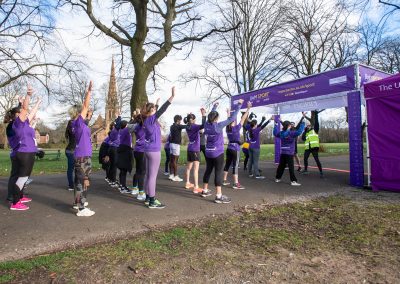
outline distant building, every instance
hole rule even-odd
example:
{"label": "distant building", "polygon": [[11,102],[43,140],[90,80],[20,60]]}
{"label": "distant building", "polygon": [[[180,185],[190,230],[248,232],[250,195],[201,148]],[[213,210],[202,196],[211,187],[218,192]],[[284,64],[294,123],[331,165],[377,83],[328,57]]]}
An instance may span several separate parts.
{"label": "distant building", "polygon": [[37,130],[35,130],[35,138],[38,144],[48,144],[50,139],[49,133],[44,132],[40,132]]}
{"label": "distant building", "polygon": [[95,147],[99,146],[108,135],[109,127],[110,123],[114,121],[116,117],[115,116],[116,111],[118,108],[117,85],[116,80],[114,59],[112,59],[111,71],[108,91],[105,110],[105,118],[104,120],[100,114],[94,123],[91,127],[91,134],[92,142]]}

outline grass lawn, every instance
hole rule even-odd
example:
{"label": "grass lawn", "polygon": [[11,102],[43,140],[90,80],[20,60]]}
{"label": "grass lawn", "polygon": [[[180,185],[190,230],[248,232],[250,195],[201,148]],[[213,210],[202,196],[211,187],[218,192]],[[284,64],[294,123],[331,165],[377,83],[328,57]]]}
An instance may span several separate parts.
{"label": "grass lawn", "polygon": [[[57,173],[63,173],[66,171],[67,163],[66,157],[62,148],[61,155],[59,160],[56,159],[57,155],[57,149],[45,149],[46,154],[43,159],[36,160],[33,171],[33,175]],[[348,143],[328,143],[322,144],[323,150],[321,152],[321,156],[348,154]],[[9,150],[0,150],[0,176],[5,176],[9,175],[10,167]],[[274,146],[271,144],[261,145],[261,155],[260,160],[273,160],[274,154]],[[98,162],[98,151],[93,151],[93,156],[92,160],[93,164],[93,170],[97,170],[101,168]],[[186,146],[181,147],[180,163],[184,163],[186,160]],[[298,149],[300,157],[304,151],[304,144],[299,144]],[[163,149],[162,154],[162,164],[165,160],[165,154]]]}
{"label": "grass lawn", "polygon": [[0,263],[0,282],[7,283],[88,283],[209,283],[259,283],[264,282],[281,283],[286,282],[301,283],[396,283],[400,278],[400,234],[399,230],[400,208],[397,201],[380,202],[375,195],[363,198],[350,198],[339,195],[310,202],[275,206],[261,205],[239,209],[235,214],[207,218],[182,225],[157,230],[153,229],[132,239],[85,248],[70,250],[23,260]]}

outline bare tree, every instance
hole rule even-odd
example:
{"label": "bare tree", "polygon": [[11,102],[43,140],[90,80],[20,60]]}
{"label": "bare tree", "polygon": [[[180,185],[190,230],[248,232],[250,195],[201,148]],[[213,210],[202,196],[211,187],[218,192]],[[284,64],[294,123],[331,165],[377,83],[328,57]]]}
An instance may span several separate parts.
{"label": "bare tree", "polygon": [[239,27],[231,32],[218,34],[213,37],[214,44],[209,48],[210,52],[203,61],[201,72],[192,72],[183,76],[183,81],[187,83],[194,81],[207,86],[207,101],[210,103],[224,96],[229,97],[233,94],[245,92],[264,87],[279,81],[285,70],[285,63],[281,51],[279,35],[284,31],[283,21],[285,12],[284,1],[272,0],[251,0],[245,1],[233,0],[231,1],[219,1],[215,3],[218,13],[216,17],[221,19],[223,25],[234,26],[240,23]]}
{"label": "bare tree", "polygon": [[49,91],[49,83],[53,77],[57,77],[62,76],[64,80],[69,76],[73,74],[76,69],[80,68],[80,64],[72,54],[59,45],[60,41],[56,39],[53,14],[55,6],[50,5],[52,1],[30,0],[4,0],[0,2],[0,86],[1,88],[17,80],[26,78],[33,79],[38,82]]}
{"label": "bare tree", "polygon": [[376,57],[374,60],[374,66],[382,70],[392,74],[400,72],[400,40],[396,38],[387,38],[377,53]]}
{"label": "bare tree", "polygon": [[373,59],[384,43],[386,38],[384,37],[386,26],[385,27],[386,19],[382,19],[377,23],[372,23],[369,19],[365,19],[361,25],[358,30],[360,37],[360,47],[361,61],[368,65],[372,65]]}
{"label": "bare tree", "polygon": [[[134,70],[131,98],[131,112],[147,101],[146,83],[150,75],[158,64],[170,53],[172,49],[181,50],[186,46],[190,51],[194,42],[198,42],[215,33],[231,31],[234,27],[219,27],[213,26],[206,29],[205,24],[200,28],[196,27],[202,20],[199,7],[203,1],[189,0],[178,1],[174,0],[129,0],[114,0],[112,7],[101,6],[100,1],[84,0],[60,0],[61,5],[68,4],[81,9],[86,13],[96,29],[109,37],[120,46],[122,51],[128,51]],[[101,17],[100,13],[104,15],[108,11],[108,17],[112,17],[111,25],[107,24],[107,17]]]}
{"label": "bare tree", "polygon": [[391,8],[393,8],[393,10],[400,10],[400,2],[398,1],[393,0],[391,1],[385,1],[379,0],[379,4],[380,3],[387,6]]}
{"label": "bare tree", "polygon": [[287,27],[285,52],[289,62],[288,72],[296,78],[322,72],[338,66],[338,63],[345,64],[347,60],[344,58],[338,58],[338,56],[350,56],[346,52],[338,54],[336,48],[345,34],[349,32],[348,20],[349,12],[348,7],[338,2],[333,3],[321,0],[295,0],[288,11],[287,22]]}

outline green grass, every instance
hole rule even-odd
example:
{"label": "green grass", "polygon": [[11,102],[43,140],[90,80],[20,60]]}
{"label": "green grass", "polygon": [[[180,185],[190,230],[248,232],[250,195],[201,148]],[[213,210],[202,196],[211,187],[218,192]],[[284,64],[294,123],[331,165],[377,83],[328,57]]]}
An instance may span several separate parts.
{"label": "green grass", "polygon": [[[373,200],[368,200],[366,204],[359,204],[340,195],[316,200],[308,204],[297,204],[273,206],[247,210],[240,214],[210,218],[191,224],[145,233],[132,239],[85,248],[66,251],[29,259],[0,263],[0,283],[31,277],[33,282],[38,275],[48,275],[55,273],[65,282],[77,282],[89,279],[80,279],[79,271],[85,271],[86,276],[92,274],[86,272],[95,269],[100,282],[119,281],[114,277],[132,277],[133,272],[141,274],[146,282],[157,282],[159,275],[168,275],[162,282],[181,282],[173,277],[182,275],[189,264],[202,273],[212,274],[227,269],[224,264],[229,263],[242,269],[241,273],[254,273],[246,265],[246,258],[257,259],[276,257],[276,250],[280,248],[310,257],[323,251],[328,251],[332,253],[363,255],[363,261],[370,264],[372,268],[379,262],[398,267],[398,255],[400,251],[400,239],[398,231],[398,221],[400,217],[400,207],[396,204],[377,203]],[[117,273],[122,267],[127,275]]]}
{"label": "green grass", "polygon": [[[67,160],[63,149],[61,149],[61,156],[59,160],[56,159],[57,155],[57,149],[45,149],[46,154],[43,159],[36,160],[33,170],[33,175],[60,173],[65,173],[67,166]],[[348,154],[348,143],[328,143],[322,144],[323,149],[320,154],[322,156],[338,155],[343,154]],[[9,151],[5,150],[0,150],[0,176],[8,176],[11,166],[9,156]],[[274,146],[271,144],[261,145],[261,152],[260,161],[274,160]],[[93,151],[93,155],[92,159],[93,165],[93,170],[99,170],[101,167],[98,162],[98,151]],[[185,163],[187,154],[186,146],[182,146],[181,150],[180,163]],[[300,143],[298,147],[300,157],[304,151],[304,145]],[[162,154],[162,164],[165,160],[165,153],[163,149]]]}

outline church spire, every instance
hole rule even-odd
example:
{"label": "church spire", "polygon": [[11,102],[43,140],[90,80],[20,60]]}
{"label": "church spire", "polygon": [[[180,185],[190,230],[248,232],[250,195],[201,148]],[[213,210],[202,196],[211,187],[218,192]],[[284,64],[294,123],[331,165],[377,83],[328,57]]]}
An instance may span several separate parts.
{"label": "church spire", "polygon": [[112,56],[111,72],[110,76],[108,92],[107,96],[105,114],[105,121],[106,123],[105,128],[108,133],[110,123],[115,120],[115,113],[118,107],[117,88],[116,78],[115,73],[115,64],[114,59]]}

